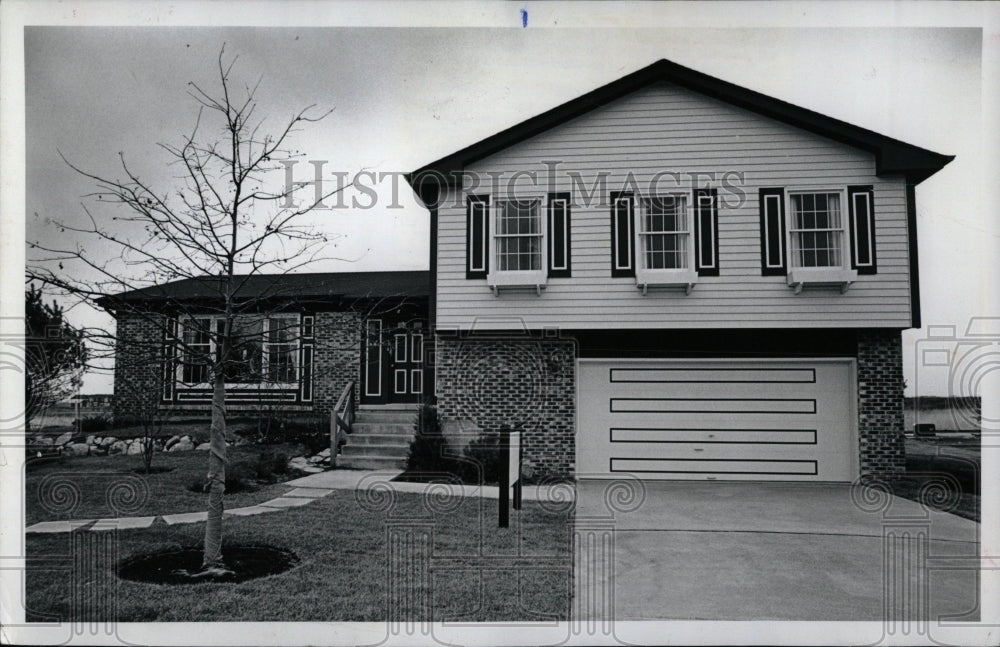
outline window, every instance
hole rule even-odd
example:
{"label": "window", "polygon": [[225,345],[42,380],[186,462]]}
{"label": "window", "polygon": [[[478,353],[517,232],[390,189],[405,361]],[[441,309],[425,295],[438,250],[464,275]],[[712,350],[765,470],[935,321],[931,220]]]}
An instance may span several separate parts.
{"label": "window", "polygon": [[207,383],[209,379],[209,372],[212,353],[212,345],[210,339],[210,333],[211,318],[193,318],[183,322],[182,340],[183,346],[181,364],[181,381],[186,384]]}
{"label": "window", "polygon": [[489,230],[491,256],[487,263],[490,268],[486,278],[489,285],[496,295],[501,287],[534,287],[539,294],[546,283],[548,272],[546,221],[544,217],[544,200],[539,197],[498,199],[494,206]]}
{"label": "window", "polygon": [[295,333],[297,326],[296,318],[290,317],[272,317],[267,320],[268,331],[266,348],[267,382],[285,383],[294,382],[296,378],[296,357]]}
{"label": "window", "polygon": [[684,198],[680,196],[647,197],[643,201],[643,213],[639,233],[641,261],[646,269],[683,269],[688,267],[690,262],[688,251],[690,233]]}
{"label": "window", "polygon": [[535,199],[523,200],[499,200],[496,215],[496,226],[494,235],[497,264],[497,269],[501,272],[541,270],[543,238],[540,211],[540,200]]}
{"label": "window", "polygon": [[[297,315],[279,315],[270,317],[240,316],[234,319],[231,336],[231,353],[225,371],[226,383],[234,385],[258,385],[264,383],[293,383],[298,381],[298,358],[299,347]],[[207,384],[210,380],[211,364],[218,351],[216,342],[224,333],[224,318],[220,316],[188,318],[182,321],[183,343],[180,381],[186,384]]]}
{"label": "window", "polygon": [[[697,279],[695,268],[694,225],[688,194],[670,194],[644,197],[634,201],[630,195],[619,195],[615,201],[617,205],[615,223],[617,239],[614,245],[617,256],[614,260],[617,271],[612,275],[623,275],[621,264],[635,246],[633,274],[637,285],[645,295],[648,287],[683,287],[689,293]],[[631,229],[635,232],[635,242],[622,240],[621,236],[628,231],[621,215],[634,203],[637,207]]]}
{"label": "window", "polygon": [[681,286],[689,293],[700,276],[719,276],[718,247],[718,208],[715,188],[694,189],[693,194],[679,193],[638,197],[631,193],[615,192],[611,194],[612,277],[634,277],[636,285],[645,293],[649,286]]}
{"label": "window", "polygon": [[839,286],[843,292],[862,274],[875,274],[874,221],[872,211],[872,186],[785,191],[781,188],[761,188],[759,195],[761,226],[761,258],[763,275],[785,275],[787,284],[799,293],[804,286]]}
{"label": "window", "polygon": [[827,192],[825,193],[796,193],[790,195],[790,236],[793,267],[813,268],[828,267],[838,268],[842,266],[844,229],[841,211],[841,197],[839,193]]}

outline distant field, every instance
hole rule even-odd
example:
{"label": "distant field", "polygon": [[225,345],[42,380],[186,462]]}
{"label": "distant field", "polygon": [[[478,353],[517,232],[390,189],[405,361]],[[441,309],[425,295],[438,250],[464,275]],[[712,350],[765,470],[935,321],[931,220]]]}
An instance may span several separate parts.
{"label": "distant field", "polygon": [[[979,424],[970,408],[974,406],[978,407],[978,401],[958,403],[953,407],[948,398],[933,397],[922,397],[917,400],[906,398],[904,405],[904,422],[906,431],[912,431],[916,422],[934,424],[937,430],[944,431],[972,431],[979,430]],[[919,410],[915,408],[919,403]]]}
{"label": "distant field", "polygon": [[[76,418],[76,412],[74,407],[57,405],[49,408],[42,414],[36,416],[31,420],[31,429],[41,429],[47,427],[63,427],[72,425]],[[80,408],[80,416],[85,418],[95,416],[111,416],[111,411],[107,409],[91,408]]]}

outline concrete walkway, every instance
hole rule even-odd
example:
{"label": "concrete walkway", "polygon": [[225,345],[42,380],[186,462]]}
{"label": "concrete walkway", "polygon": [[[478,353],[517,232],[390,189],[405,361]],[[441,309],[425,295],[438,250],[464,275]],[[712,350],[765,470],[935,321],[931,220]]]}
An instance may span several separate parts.
{"label": "concrete walkway", "polygon": [[[403,470],[330,470],[291,480],[283,484],[294,489],[278,497],[255,505],[225,510],[225,516],[247,516],[270,513],[305,505],[339,490],[361,490],[373,488],[391,488],[394,492],[419,494],[432,493],[436,496],[457,496],[499,499],[498,486],[473,486],[457,484],[434,484],[391,481]],[[82,530],[139,529],[150,527],[159,520],[168,525],[204,522],[208,516],[206,511],[153,516],[71,520],[40,522],[26,528],[26,533],[63,533]],[[573,488],[558,485],[550,487],[524,486],[521,499],[528,501],[547,500],[562,504],[573,492]]]}

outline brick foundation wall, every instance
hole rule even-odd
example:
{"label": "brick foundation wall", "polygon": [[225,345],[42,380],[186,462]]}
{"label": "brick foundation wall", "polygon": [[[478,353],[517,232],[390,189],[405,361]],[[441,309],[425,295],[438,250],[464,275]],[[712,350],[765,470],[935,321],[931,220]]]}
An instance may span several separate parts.
{"label": "brick foundation wall", "polygon": [[861,475],[865,477],[884,477],[900,474],[905,471],[905,453],[904,442],[902,352],[900,330],[873,330],[859,332],[857,342],[858,421]]}
{"label": "brick foundation wall", "polygon": [[114,380],[113,417],[120,419],[139,415],[155,410],[161,399],[163,390],[161,344],[163,337],[163,317],[130,315],[118,319],[116,329],[116,347]]}
{"label": "brick foundation wall", "polygon": [[575,472],[575,370],[576,346],[574,340],[482,339],[438,337],[436,341],[436,388],[438,408],[442,420],[467,422],[485,431],[495,431],[504,426],[522,429],[522,456],[530,466],[534,479],[546,477],[570,478]]}

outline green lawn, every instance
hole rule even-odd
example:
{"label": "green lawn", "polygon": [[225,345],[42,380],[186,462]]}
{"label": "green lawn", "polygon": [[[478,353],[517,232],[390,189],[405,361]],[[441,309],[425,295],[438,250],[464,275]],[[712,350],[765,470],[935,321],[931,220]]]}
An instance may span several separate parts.
{"label": "green lawn", "polygon": [[[88,582],[108,581],[114,592],[115,612],[95,611],[72,620],[91,619],[92,615],[124,621],[376,621],[395,620],[474,621],[519,621],[568,619],[572,584],[571,512],[550,512],[533,502],[526,502],[521,513],[512,512],[510,529],[497,529],[497,501],[474,498],[447,499],[458,506],[442,511],[440,503],[415,494],[397,494],[391,511],[363,509],[352,491],[339,491],[301,508],[249,517],[227,518],[225,526],[226,543],[269,545],[293,551],[302,561],[286,573],[235,584],[201,584],[193,586],[164,586],[119,580],[110,565],[89,573]],[[52,616],[69,621],[73,591],[67,571],[31,568],[31,558],[71,553],[71,535],[28,535],[27,542],[29,561],[26,590],[29,620],[38,621]],[[203,523],[119,532],[118,560],[154,551],[201,545]],[[405,537],[426,536],[426,550],[415,549]],[[426,577],[416,577],[406,565],[426,563]]]}
{"label": "green lawn", "polygon": [[[143,466],[141,455],[69,457],[31,461],[25,468],[25,501],[27,526],[41,521],[69,519],[91,519],[120,516],[145,516],[206,510],[207,495],[189,490],[190,485],[204,480],[207,470],[207,452],[203,451],[155,453],[152,466],[156,473],[146,475],[140,471]],[[229,448],[230,470],[251,475],[261,452],[281,453],[290,458],[302,452],[296,445],[251,445]],[[234,508],[262,502],[283,494],[288,488],[279,483],[265,484],[248,480],[253,491],[227,493],[227,507]],[[125,486],[116,492],[123,495],[128,487],[141,492],[144,486],[148,495],[133,504],[116,505],[126,513],[118,515],[107,497],[118,485]],[[74,507],[70,505],[73,497],[78,501]],[[72,483],[72,489],[63,486]]]}

